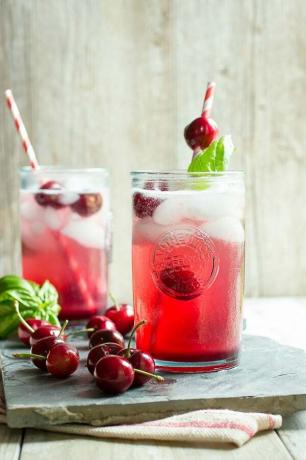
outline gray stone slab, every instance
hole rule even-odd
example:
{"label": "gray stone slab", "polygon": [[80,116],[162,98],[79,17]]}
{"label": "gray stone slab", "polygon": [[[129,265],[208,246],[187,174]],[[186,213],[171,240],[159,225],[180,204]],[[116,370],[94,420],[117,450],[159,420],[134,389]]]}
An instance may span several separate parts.
{"label": "gray stone slab", "polygon": [[120,396],[104,396],[95,385],[85,366],[86,346],[85,342],[78,342],[82,358],[81,367],[76,374],[65,380],[58,380],[34,368],[30,362],[16,360],[11,357],[12,353],[21,350],[16,347],[17,343],[7,342],[1,353],[2,370],[7,408],[7,419],[10,427],[40,427],[48,424],[79,423],[95,425],[103,425],[125,423],[133,423],[160,418],[171,414],[206,408],[224,408],[248,411],[265,411],[284,414],[306,409],[306,351],[282,345],[268,338],[252,336],[244,336],[243,340],[240,366],[235,369],[215,373],[186,375],[166,374],[165,384],[151,382],[141,388],[130,390]]}

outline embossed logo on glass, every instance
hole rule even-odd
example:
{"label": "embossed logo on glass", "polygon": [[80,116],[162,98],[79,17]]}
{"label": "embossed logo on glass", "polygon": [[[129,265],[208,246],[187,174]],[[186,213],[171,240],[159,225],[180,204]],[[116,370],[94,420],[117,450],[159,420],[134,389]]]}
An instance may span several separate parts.
{"label": "embossed logo on glass", "polygon": [[183,227],[163,234],[158,240],[153,252],[152,261],[152,275],[155,283],[160,290],[166,294],[177,299],[186,300],[190,300],[197,297],[202,293],[204,289],[210,286],[214,280],[218,272],[218,259],[213,242],[208,235],[197,228],[189,227]]}

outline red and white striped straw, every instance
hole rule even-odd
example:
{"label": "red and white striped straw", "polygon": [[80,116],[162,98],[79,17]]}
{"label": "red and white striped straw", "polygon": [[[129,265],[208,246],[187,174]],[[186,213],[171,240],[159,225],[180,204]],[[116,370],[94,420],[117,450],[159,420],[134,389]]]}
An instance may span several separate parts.
{"label": "red and white striped straw", "polygon": [[7,105],[11,112],[17,132],[19,133],[22,143],[23,148],[28,158],[32,169],[38,169],[39,165],[37,158],[27,132],[25,126],[23,122],[18,108],[11,90],[7,89],[5,92],[5,94]]}
{"label": "red and white striped straw", "polygon": [[208,82],[206,91],[205,93],[202,111],[201,117],[208,118],[210,114],[212,107],[214,96],[215,89],[216,83],[212,81],[213,82]]}
{"label": "red and white striped straw", "polygon": [[[5,92],[5,96],[7,104],[11,112],[15,126],[21,138],[23,148],[29,160],[31,168],[35,170],[39,168],[39,164],[37,158],[23,122],[17,105],[14,98],[11,90],[7,89]],[[59,239],[61,246],[66,254],[68,263],[71,269],[74,274],[79,288],[84,300],[90,308],[94,308],[94,302],[92,298],[83,275],[81,274],[80,267],[72,252],[65,242],[64,238],[60,237]]]}

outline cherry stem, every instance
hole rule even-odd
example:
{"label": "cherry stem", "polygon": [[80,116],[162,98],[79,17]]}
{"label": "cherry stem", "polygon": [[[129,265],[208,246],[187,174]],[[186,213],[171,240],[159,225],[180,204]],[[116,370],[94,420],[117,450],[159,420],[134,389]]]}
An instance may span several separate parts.
{"label": "cherry stem", "polygon": [[155,379],[159,382],[163,382],[164,380],[164,378],[163,377],[156,374],[150,373],[146,371],[141,370],[136,368],[134,368],[134,371],[139,374],[141,375],[148,376]]}
{"label": "cherry stem", "polygon": [[46,360],[46,357],[42,355],[35,354],[29,353],[15,353],[12,355],[14,358],[25,359],[37,359]]}
{"label": "cherry stem", "polygon": [[67,326],[69,321],[67,320],[66,319],[62,326],[59,333],[58,338],[60,338],[63,334]]}
{"label": "cherry stem", "polygon": [[20,321],[32,335],[35,332],[33,328],[28,324],[22,316],[19,309],[19,303],[20,302],[16,301],[14,303],[15,310]]}
{"label": "cherry stem", "polygon": [[84,328],[86,329],[82,329],[70,332],[71,333],[67,334],[67,337],[73,336],[79,334],[90,332],[94,332],[96,330],[93,328]]}
{"label": "cherry stem", "polygon": [[109,292],[109,297],[115,306],[117,311],[119,311],[120,310],[119,305],[117,300],[114,296],[110,290]]}
{"label": "cherry stem", "polygon": [[127,350],[126,355],[126,356],[128,359],[131,355],[130,351],[131,347],[131,342],[138,328],[145,324],[146,324],[146,320],[142,320],[134,326],[132,330],[129,338]]}

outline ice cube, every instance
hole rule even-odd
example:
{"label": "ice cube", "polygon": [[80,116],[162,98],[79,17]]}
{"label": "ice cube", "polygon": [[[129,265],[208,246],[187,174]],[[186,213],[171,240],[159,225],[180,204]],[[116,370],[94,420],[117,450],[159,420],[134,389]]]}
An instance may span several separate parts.
{"label": "ice cube", "polygon": [[97,224],[96,220],[89,217],[86,218],[81,218],[77,220],[70,220],[68,224],[61,230],[62,234],[71,238],[77,241],[81,245],[90,248],[95,248],[99,249],[104,248],[105,240],[105,232],[102,226]]}
{"label": "ice cube", "polygon": [[61,193],[59,197],[59,202],[64,205],[70,205],[76,202],[79,198],[79,194],[75,192],[67,191],[68,192]]}
{"label": "ice cube", "polygon": [[149,241],[153,242],[157,240],[162,234],[173,229],[173,225],[159,225],[155,223],[151,217],[145,217],[139,221],[134,225],[133,232],[133,242],[138,244],[144,241]]}
{"label": "ice cube", "polygon": [[67,215],[67,210],[65,209],[55,209],[49,206],[47,206],[44,210],[44,222],[45,222],[47,226],[53,230],[59,230],[65,223],[65,218]]}
{"label": "ice cube", "polygon": [[239,219],[243,217],[243,194],[236,193],[219,193],[215,191],[189,191],[182,193],[173,192],[172,197],[165,199],[156,209],[153,215],[154,221],[161,225],[167,225],[177,223],[184,219],[189,219],[197,221],[204,221],[230,215]]}
{"label": "ice cube", "polygon": [[179,196],[174,197],[166,199],[159,205],[158,205],[153,214],[153,219],[156,224],[163,225],[168,225],[177,223],[185,217],[186,209],[184,198]]}
{"label": "ice cube", "polygon": [[244,239],[244,230],[243,226],[239,220],[231,216],[227,216],[213,221],[208,222],[202,225],[201,229],[211,237],[217,239],[223,240],[227,242],[234,243],[243,243]]}
{"label": "ice cube", "polygon": [[23,219],[21,222],[21,238],[24,245],[29,248],[33,250],[39,250],[47,245],[47,232],[45,232],[47,228],[42,221],[30,221]]}
{"label": "ice cube", "polygon": [[219,193],[206,191],[199,193],[195,196],[190,196],[185,204],[186,212],[186,216],[191,219],[202,220],[209,220],[213,218],[219,218],[230,215],[234,217],[241,218],[242,216],[242,208],[236,197],[231,194]]}
{"label": "ice cube", "polygon": [[43,209],[36,201],[32,196],[30,196],[26,198],[28,199],[24,199],[21,201],[20,208],[21,217],[28,220],[43,220]]}

